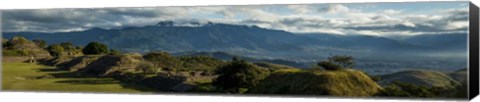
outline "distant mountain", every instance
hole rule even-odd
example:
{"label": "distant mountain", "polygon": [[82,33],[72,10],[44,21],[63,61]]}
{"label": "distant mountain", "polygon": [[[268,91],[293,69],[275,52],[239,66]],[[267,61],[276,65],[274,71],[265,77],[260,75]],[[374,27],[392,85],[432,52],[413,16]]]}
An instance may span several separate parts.
{"label": "distant mountain", "polygon": [[286,65],[298,68],[307,68],[311,67],[306,63],[302,62],[296,62],[291,60],[285,59],[269,59],[255,58],[238,55],[236,55],[224,52],[216,51],[218,52],[200,52],[190,51],[192,52],[187,52],[175,53],[172,55],[179,56],[207,56],[223,60],[228,61],[232,60],[235,57],[253,62],[261,62],[259,63],[266,62],[275,64]]}
{"label": "distant mountain", "polygon": [[[425,35],[412,37],[400,40],[374,36],[358,35],[343,36],[339,35],[314,33],[306,34],[297,34],[280,30],[275,30],[262,28],[255,26],[238,25],[215,23],[208,23],[204,24],[192,22],[187,25],[180,25],[170,21],[161,22],[156,25],[140,27],[131,27],[120,29],[108,29],[94,28],[83,31],[69,32],[49,33],[27,32],[4,32],[3,37],[8,38],[16,36],[24,36],[29,39],[41,39],[46,40],[48,44],[64,42],[71,42],[78,45],[84,45],[95,40],[106,44],[112,48],[127,52],[145,52],[161,50],[173,53],[196,51],[212,52],[221,51],[254,58],[264,58],[268,59],[281,58],[323,58],[327,56],[342,54],[357,56],[378,56],[382,57],[389,56],[418,55],[439,51],[450,51],[450,49],[466,49],[464,44],[465,39],[461,37],[437,37],[437,35]],[[418,40],[427,38],[427,40]],[[446,47],[444,43],[448,43]]]}
{"label": "distant mountain", "polygon": [[398,39],[396,40],[411,44],[416,45],[422,46],[426,46],[430,47],[434,49],[438,49],[441,51],[461,51],[465,52],[467,47],[468,35],[466,34],[459,33],[456,33],[452,34],[427,34],[414,36],[406,37],[402,39]]}

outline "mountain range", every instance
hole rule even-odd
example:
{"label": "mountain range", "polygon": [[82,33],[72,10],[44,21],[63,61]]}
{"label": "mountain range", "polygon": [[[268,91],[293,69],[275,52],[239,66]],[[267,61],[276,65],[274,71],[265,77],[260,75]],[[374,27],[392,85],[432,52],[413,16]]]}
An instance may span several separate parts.
{"label": "mountain range", "polygon": [[256,58],[300,58],[307,59],[324,58],[331,55],[349,55],[361,57],[381,57],[392,56],[401,57],[406,55],[413,56],[419,56],[436,53],[440,54],[445,53],[462,53],[466,51],[467,40],[467,34],[428,34],[405,37],[401,39],[363,35],[341,35],[322,33],[294,33],[281,30],[267,29],[255,26],[239,25],[216,23],[209,23],[201,25],[195,22],[189,24],[197,26],[179,26],[171,21],[165,21],[154,25],[139,27],[130,27],[119,29],[111,29],[93,28],[84,31],[62,32],[47,33],[37,32],[3,32],[3,38],[11,38],[15,36],[23,36],[29,39],[40,39],[45,40],[49,44],[65,42],[72,42],[73,44],[85,46],[89,42],[95,41],[107,44],[110,47],[125,52],[135,52],[164,51],[175,53],[194,51],[214,52],[219,51]]}

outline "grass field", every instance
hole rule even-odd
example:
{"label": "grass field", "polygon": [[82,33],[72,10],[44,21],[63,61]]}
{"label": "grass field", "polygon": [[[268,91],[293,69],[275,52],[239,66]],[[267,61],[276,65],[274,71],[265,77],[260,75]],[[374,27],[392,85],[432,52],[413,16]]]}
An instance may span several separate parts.
{"label": "grass field", "polygon": [[144,87],[133,85],[124,84],[112,78],[104,78],[88,77],[84,77],[72,72],[55,70],[57,69],[54,67],[41,65],[29,63],[2,63],[2,90],[9,91],[37,91],[60,92],[90,92],[113,93],[152,93],[149,89]]}

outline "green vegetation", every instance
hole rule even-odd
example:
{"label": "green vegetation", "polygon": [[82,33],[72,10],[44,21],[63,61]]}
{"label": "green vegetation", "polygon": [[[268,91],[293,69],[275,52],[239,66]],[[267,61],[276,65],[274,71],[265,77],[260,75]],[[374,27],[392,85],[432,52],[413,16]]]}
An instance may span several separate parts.
{"label": "green vegetation", "polygon": [[345,56],[335,55],[337,56],[332,56],[328,58],[328,61],[333,63],[339,65],[344,68],[352,68],[355,63],[354,60],[355,59],[351,56]]}
{"label": "green vegetation", "polygon": [[395,81],[403,82],[404,83],[408,83],[430,87],[437,87],[452,88],[460,84],[458,82],[446,74],[441,72],[434,71],[418,70],[412,70],[410,71],[406,71],[385,75],[380,76],[382,80],[378,81],[378,83],[384,86],[388,85],[394,82]]}
{"label": "green vegetation", "polygon": [[321,67],[326,70],[339,70],[345,68],[352,68],[355,62],[354,61],[353,62],[354,58],[350,56],[339,56],[338,55],[334,56],[328,57],[326,61],[322,61],[317,63],[317,66]]}
{"label": "green vegetation", "polygon": [[112,49],[110,49],[109,53],[110,51],[109,55],[120,55],[122,53],[120,51]]}
{"label": "green vegetation", "polygon": [[328,61],[322,61],[318,63],[317,64],[317,65],[325,69],[326,70],[337,70],[342,69],[342,67],[338,65]]}
{"label": "green vegetation", "polygon": [[[32,63],[3,63],[2,68],[2,89],[16,91],[47,91],[102,92],[126,92],[130,93],[158,91],[165,92],[206,92],[213,93],[270,94],[315,95],[351,96],[357,97],[376,96],[409,97],[444,97],[465,98],[467,93],[466,70],[461,70],[451,73],[445,73],[434,71],[407,71],[377,76],[370,76],[360,71],[351,69],[355,64],[353,56],[331,56],[326,60],[317,63],[315,68],[309,69],[302,69],[291,67],[286,65],[263,62],[252,63],[235,57],[229,63],[209,56],[174,56],[166,52],[152,52],[144,54],[124,54],[105,45],[97,42],[91,42],[85,47],[76,46],[69,42],[51,45],[46,48],[46,42],[38,39],[31,41],[23,37],[15,37],[9,40],[2,38],[3,56],[20,56],[24,58],[34,58],[46,52],[46,56],[37,62],[52,66],[45,66]],[[320,67],[326,70],[316,69]]]}
{"label": "green vegetation", "polygon": [[70,42],[62,42],[64,43],[60,43],[60,46],[66,50],[71,50],[75,49],[75,46]]}
{"label": "green vegetation", "polygon": [[173,56],[168,53],[164,52],[152,52],[145,54],[143,57],[145,60],[153,63],[155,69],[161,69],[167,71],[171,71],[175,72],[180,71],[203,71],[207,73],[210,73],[217,69],[220,65],[221,66],[225,64],[225,62],[218,59],[207,56],[187,56],[177,57]]}
{"label": "green vegetation", "polygon": [[226,64],[224,61],[214,58],[207,56],[185,56],[177,58],[181,61],[182,61],[182,66],[179,68],[184,68],[179,70],[182,70],[197,71],[201,71],[212,72],[222,65]]}
{"label": "green vegetation", "polygon": [[53,44],[48,47],[47,48],[48,52],[49,50],[50,55],[57,57],[57,56],[61,56],[63,53],[61,52],[64,52],[64,49],[61,45],[57,44]]}
{"label": "green vegetation", "polygon": [[380,86],[377,84],[361,71],[351,70],[324,71],[318,70],[314,71],[296,70],[289,69],[287,70],[279,70],[273,73],[262,81],[257,86],[252,88],[248,93],[261,94],[280,94],[303,95],[322,95],[345,96],[371,96],[382,90]]}
{"label": "green vegetation", "polygon": [[165,52],[150,52],[152,53],[148,53],[143,56],[144,59],[153,63],[155,68],[163,69],[169,71],[176,71],[180,66],[182,61],[169,54]]}
{"label": "green vegetation", "polygon": [[97,42],[92,42],[88,44],[87,45],[82,51],[84,54],[89,55],[104,54],[109,54],[109,48],[104,44]]}
{"label": "green vegetation", "polygon": [[217,88],[226,92],[233,93],[239,93],[241,88],[247,88],[247,89],[255,86],[261,80],[267,75],[266,70],[260,68],[244,60],[240,60],[236,58],[234,58],[230,63],[226,65],[219,68],[216,72],[219,76],[214,80],[212,84],[217,87]]}
{"label": "green vegetation", "polygon": [[135,85],[129,84],[125,84],[112,78],[107,78],[89,77],[81,76],[75,73],[64,71],[59,71],[54,68],[56,67],[46,66],[30,63],[2,63],[2,90],[13,91],[46,91],[69,92],[96,92],[119,93],[143,93],[147,92],[150,93],[151,89]]}
{"label": "green vegetation", "polygon": [[47,44],[46,45],[46,41],[38,39],[33,39],[35,40],[32,40],[37,46],[41,48],[45,48]]}

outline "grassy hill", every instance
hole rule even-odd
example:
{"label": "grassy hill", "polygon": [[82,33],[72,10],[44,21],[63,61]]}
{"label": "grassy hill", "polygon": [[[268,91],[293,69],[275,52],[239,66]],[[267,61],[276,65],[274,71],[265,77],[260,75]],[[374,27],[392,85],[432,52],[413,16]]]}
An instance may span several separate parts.
{"label": "grassy hill", "polygon": [[418,70],[414,70],[410,71],[407,71],[399,72],[391,74],[380,76],[381,80],[377,82],[382,86],[387,85],[395,81],[397,81],[405,83],[409,83],[431,87],[438,87],[451,88],[457,85],[459,85],[459,82],[455,80],[446,74],[441,72],[434,71]]}
{"label": "grassy hill", "polygon": [[324,71],[316,70],[318,71],[307,71],[295,69],[289,69],[285,70],[280,70],[273,72],[270,76],[265,79],[258,85],[254,88],[250,89],[248,93],[261,94],[279,94],[302,95],[322,95],[345,96],[371,96],[382,90],[382,88],[361,71],[353,70]]}

